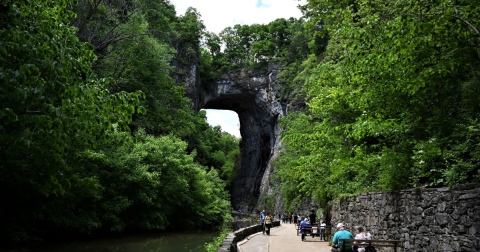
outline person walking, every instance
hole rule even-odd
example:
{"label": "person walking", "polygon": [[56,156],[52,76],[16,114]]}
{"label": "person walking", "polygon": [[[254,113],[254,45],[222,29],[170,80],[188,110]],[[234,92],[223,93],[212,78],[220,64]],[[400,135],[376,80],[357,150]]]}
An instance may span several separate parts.
{"label": "person walking", "polygon": [[324,220],[321,221],[320,229],[321,227],[320,232],[320,240],[322,240],[322,237],[325,242],[326,240],[326,236],[325,232],[326,224]]}
{"label": "person walking", "polygon": [[268,213],[266,218],[265,219],[265,227],[267,235],[268,236],[270,236],[270,231],[272,227],[273,219],[273,218],[270,213]]}
{"label": "person walking", "polygon": [[[336,252],[352,252],[352,248],[351,243],[347,243],[345,244],[339,245],[339,239],[354,239],[353,235],[349,232],[350,231],[345,230],[343,223],[338,223],[337,226],[338,231],[336,232],[332,241],[332,244],[331,251]],[[342,248],[345,246],[345,249]]]}
{"label": "person walking", "polygon": [[293,216],[294,222],[296,225],[298,218],[298,216],[296,212]]}
{"label": "person walking", "polygon": [[265,214],[265,210],[263,210],[260,214],[260,219],[262,227],[262,232],[264,236],[265,234],[265,219],[266,215]]}
{"label": "person walking", "polygon": [[288,220],[291,225],[292,222],[292,214],[290,213],[288,213]]}

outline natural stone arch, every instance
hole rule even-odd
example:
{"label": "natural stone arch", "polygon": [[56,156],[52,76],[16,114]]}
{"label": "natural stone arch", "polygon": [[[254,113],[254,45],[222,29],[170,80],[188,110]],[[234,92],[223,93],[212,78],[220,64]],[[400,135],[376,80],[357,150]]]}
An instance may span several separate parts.
{"label": "natural stone arch", "polygon": [[240,171],[232,193],[232,204],[235,209],[247,209],[257,205],[257,201],[261,200],[261,195],[267,193],[269,188],[269,178],[272,170],[269,162],[278,152],[281,142],[279,135],[278,119],[286,114],[286,107],[280,103],[281,88],[275,79],[279,71],[278,66],[272,64],[267,71],[248,72],[244,70],[234,71],[223,75],[212,85],[211,92],[204,91],[196,108],[230,110],[235,111],[239,116],[242,141],[242,159]]}

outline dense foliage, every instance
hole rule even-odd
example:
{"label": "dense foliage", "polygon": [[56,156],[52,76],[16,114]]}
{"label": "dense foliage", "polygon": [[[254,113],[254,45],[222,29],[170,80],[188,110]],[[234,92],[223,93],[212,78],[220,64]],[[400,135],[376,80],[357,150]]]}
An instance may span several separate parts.
{"label": "dense foliage", "polygon": [[[213,61],[212,63],[214,69],[223,71],[236,68],[259,69],[265,69],[269,63],[278,62],[289,64],[298,60],[302,61],[306,59],[310,51],[308,43],[314,32],[304,29],[304,20],[291,18],[287,20],[280,18],[268,24],[238,25],[224,29],[219,35],[212,33],[206,33],[204,40],[204,45],[209,51]],[[220,50],[223,45],[225,50]]]}
{"label": "dense foliage", "polygon": [[[207,90],[218,74],[236,68],[263,70],[271,63],[281,64],[282,102],[306,101],[306,111],[292,112],[282,120],[285,151],[274,163],[286,205],[289,210],[299,204],[301,197],[311,195],[323,206],[340,195],[367,191],[390,190],[424,186],[449,186],[461,183],[480,182],[480,68],[480,8],[474,0],[383,1],[309,0],[301,9],[304,15],[301,19],[278,19],[268,24],[238,25],[227,28],[219,34],[206,32],[199,13],[193,7],[179,17],[168,0],[147,1],[65,0],[5,0],[0,2],[0,193],[3,205],[0,209],[1,237],[9,241],[23,241],[34,235],[44,237],[57,233],[84,234],[130,230],[158,230],[174,225],[218,226],[230,219],[228,193],[236,177],[233,167],[239,152],[239,140],[206,122],[205,112],[192,111],[182,82],[183,70],[197,63],[203,88]],[[207,248],[213,250],[219,244],[218,240]]]}
{"label": "dense foliage", "polygon": [[[204,51],[201,55],[204,82],[209,84],[217,75],[235,69],[260,70],[266,70],[269,64],[275,63],[282,65],[282,71],[279,76],[282,83],[282,102],[303,101],[304,97],[301,87],[309,73],[309,68],[303,62],[308,61],[315,61],[317,57],[308,57],[321,54],[324,50],[328,39],[327,33],[318,27],[312,29],[308,27],[304,18],[297,19],[293,18],[286,19],[280,18],[266,24],[238,25],[224,29],[219,35],[209,32],[205,33],[203,40]],[[203,87],[208,90],[209,86]]]}
{"label": "dense foliage", "polygon": [[212,167],[217,169],[221,178],[227,182],[226,186],[228,190],[230,190],[237,175],[233,171],[233,169],[236,157],[240,154],[239,145],[240,144],[239,140],[234,136],[222,131],[220,126],[211,127],[206,121],[206,116],[204,111],[199,111],[198,118],[194,123],[195,127],[195,131],[184,139],[188,144],[188,151],[196,151],[196,161],[203,166]]}
{"label": "dense foliage", "polygon": [[286,150],[277,162],[284,195],[289,207],[294,207],[299,196],[312,194],[323,206],[338,195],[367,191],[400,189],[423,186],[449,186],[461,183],[480,182],[479,154],[480,150],[479,112],[480,106],[480,34],[478,30],[480,23],[480,9],[474,1],[454,1],[444,0],[422,1],[345,1],[311,0],[302,9],[308,20],[304,25],[313,29],[322,29],[329,39],[327,48],[323,53],[313,55],[303,64],[311,74],[304,83],[303,90],[307,93],[308,109],[303,113],[292,113],[283,122],[283,140],[286,144]]}
{"label": "dense foliage", "polygon": [[130,93],[122,92],[112,93],[107,89],[113,82],[109,79],[100,79],[92,75],[90,65],[95,57],[89,45],[80,42],[74,35],[75,30],[68,26],[67,16],[73,15],[68,9],[56,7],[54,1],[45,1],[22,1],[14,5],[10,3],[2,7],[1,14],[0,35],[1,39],[0,50],[1,63],[0,74],[0,152],[2,179],[9,181],[13,175],[9,170],[14,170],[20,174],[35,166],[35,172],[40,173],[44,184],[44,192],[61,192],[66,185],[61,171],[66,167],[66,158],[72,148],[88,148],[104,142],[118,143],[123,137],[113,134],[112,122],[124,128],[131,120],[141,92],[137,91]]}
{"label": "dense foliage", "polygon": [[187,225],[193,227],[218,226],[231,218],[228,213],[230,206],[226,183],[231,184],[233,161],[239,152],[238,142],[236,138],[208,125],[204,112],[192,111],[181,82],[173,78],[174,68],[171,63],[176,55],[187,62],[196,58],[200,50],[200,38],[204,28],[198,12],[191,8],[182,16],[177,16],[173,7],[168,1],[51,1],[9,0],[0,2],[0,56],[2,60],[0,71],[0,192],[3,204],[0,210],[1,240],[18,242],[28,240],[33,236],[47,238],[60,234],[94,234],[102,232],[157,230],[177,225]]}
{"label": "dense foliage", "polygon": [[[52,209],[55,213],[51,220],[60,225],[76,230],[94,230],[99,227],[114,231],[119,231],[128,227],[132,229],[163,229],[169,225],[199,226],[216,224],[225,217],[225,213],[230,209],[228,193],[223,190],[224,182],[219,178],[217,170],[211,169],[194,162],[195,152],[188,154],[186,150],[188,144],[172,136],[155,137],[147,134],[141,129],[136,133],[134,138],[135,142],[122,147],[106,146],[100,149],[86,151],[78,153],[77,162],[71,169],[74,186],[68,192],[62,201],[52,201]],[[65,201],[70,203],[61,208]],[[99,210],[92,212],[91,208]]]}

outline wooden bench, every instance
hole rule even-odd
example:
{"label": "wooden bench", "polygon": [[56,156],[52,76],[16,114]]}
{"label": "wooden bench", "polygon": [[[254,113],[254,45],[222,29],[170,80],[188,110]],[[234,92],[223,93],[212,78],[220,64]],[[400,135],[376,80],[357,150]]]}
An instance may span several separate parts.
{"label": "wooden bench", "polygon": [[307,232],[309,233],[305,233],[305,236],[304,241],[306,241],[306,238],[309,236],[313,238],[316,236],[320,237],[321,239],[321,235],[327,237],[326,241],[327,240],[328,242],[330,235],[331,237],[331,226],[317,226],[313,225],[315,226],[306,226],[302,229]]}
{"label": "wooden bench", "polygon": [[[297,231],[297,235],[298,237],[301,228],[300,223],[296,224],[295,223],[295,228]],[[318,225],[313,225],[313,227],[316,227]],[[311,227],[310,225],[309,227]]]}
{"label": "wooden bench", "polygon": [[357,251],[358,245],[361,245],[360,244],[365,247],[373,247],[378,248],[382,247],[384,248],[388,247],[393,248],[395,252],[397,251],[397,248],[400,249],[402,248],[402,242],[398,240],[366,240],[346,239],[339,239],[339,244],[337,245],[342,245],[343,250],[341,251],[345,251],[345,246],[343,246],[344,242],[348,246],[352,246],[353,250],[353,251]]}

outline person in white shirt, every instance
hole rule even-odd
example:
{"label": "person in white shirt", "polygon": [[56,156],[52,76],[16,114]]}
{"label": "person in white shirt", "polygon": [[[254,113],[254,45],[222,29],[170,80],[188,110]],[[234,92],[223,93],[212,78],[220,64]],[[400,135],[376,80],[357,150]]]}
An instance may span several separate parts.
{"label": "person in white shirt", "polygon": [[322,220],[321,223],[320,228],[321,226],[320,233],[320,239],[322,239],[322,237],[324,241],[328,241],[325,239],[327,239],[325,234],[325,230],[326,224],[324,220]]}
{"label": "person in white shirt", "polygon": [[[358,226],[354,229],[356,229],[356,234],[355,239],[362,240],[370,240],[372,239],[372,235],[370,233],[366,232],[362,226]],[[365,250],[366,250],[364,246],[359,246],[357,251],[360,252],[365,252]]]}

